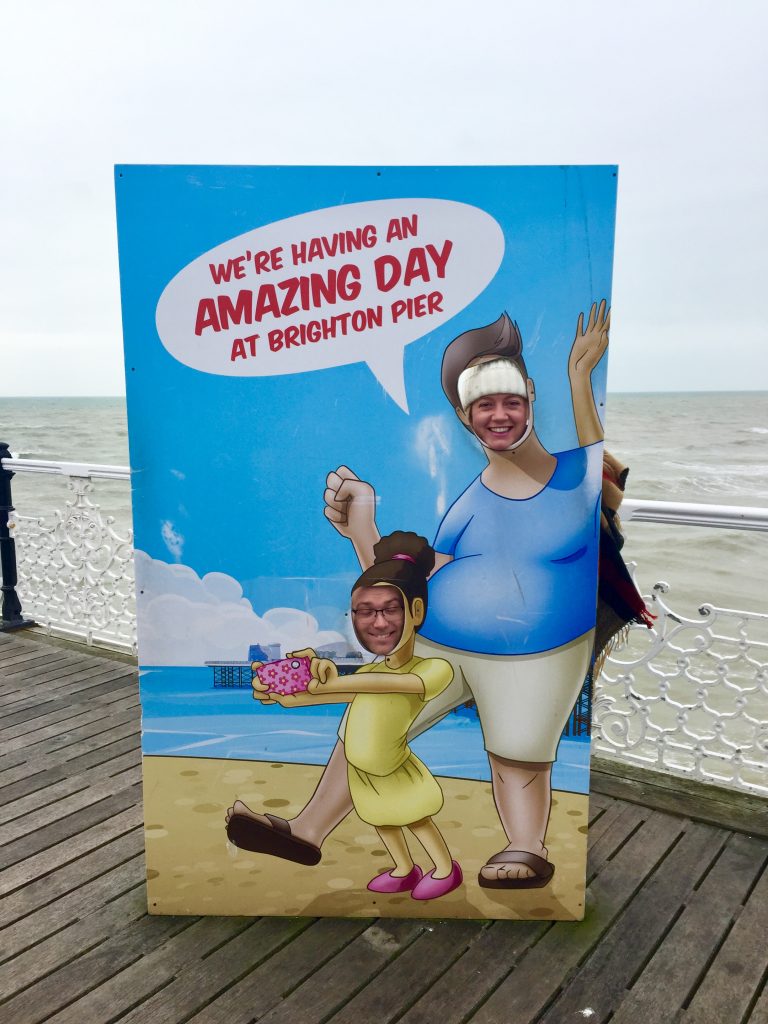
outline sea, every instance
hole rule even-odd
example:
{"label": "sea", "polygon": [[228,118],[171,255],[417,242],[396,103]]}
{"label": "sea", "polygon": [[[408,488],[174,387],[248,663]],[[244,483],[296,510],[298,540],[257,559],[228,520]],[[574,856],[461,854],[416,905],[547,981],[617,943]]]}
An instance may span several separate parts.
{"label": "sea", "polygon": [[[625,496],[630,498],[768,507],[768,392],[610,393],[607,400],[606,447],[630,469]],[[142,679],[145,752],[150,753],[236,758],[246,756],[255,739],[274,759],[322,763],[335,738],[336,721],[327,716],[309,716],[286,730],[284,720],[247,714],[252,705],[248,692],[215,695],[202,679],[175,679],[167,668]],[[664,600],[677,615],[697,621],[702,604],[757,613],[768,614],[768,539],[764,533],[643,523],[624,523],[624,558],[633,565],[638,588],[647,596],[658,582],[668,585]],[[0,437],[17,457],[125,466],[129,465],[125,398],[45,398],[0,398]],[[487,779],[487,761],[481,747],[457,733],[470,724],[454,715],[442,730],[434,728],[413,746],[439,774]],[[13,481],[13,504],[22,515],[49,515],[54,508],[62,508],[69,496],[63,478],[45,475],[17,474]],[[583,793],[587,789],[588,745],[563,739],[554,780],[555,787]],[[129,487],[123,482],[98,481],[97,496],[104,513],[113,517],[116,532],[127,533],[131,520]],[[766,639],[767,619],[753,626],[755,638]],[[222,715],[212,730],[210,714]]]}
{"label": "sea", "polygon": [[[605,446],[630,469],[625,497],[663,500],[768,507],[768,392],[697,392],[677,393],[608,394]],[[660,580],[670,585],[666,599],[679,614],[695,616],[703,603],[749,611],[768,611],[768,545],[764,534],[721,529],[626,522],[624,557],[637,564],[636,577],[641,590],[646,593]],[[0,398],[0,437],[18,457],[127,466],[129,461],[125,398]],[[21,515],[41,515],[63,505],[68,493],[62,478],[45,475],[17,474],[13,482],[14,504]],[[121,482],[99,481],[97,492],[103,510],[113,517],[119,534],[130,527],[130,488]]]}

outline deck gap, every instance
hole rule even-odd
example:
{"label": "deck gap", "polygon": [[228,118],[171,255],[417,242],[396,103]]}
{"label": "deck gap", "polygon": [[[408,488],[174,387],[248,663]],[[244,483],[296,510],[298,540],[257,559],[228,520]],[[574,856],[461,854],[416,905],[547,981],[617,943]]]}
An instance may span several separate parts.
{"label": "deck gap", "polygon": [[[98,800],[84,808],[80,808],[56,820],[55,824],[62,824],[84,811],[97,811],[99,806],[113,799],[116,794],[112,794]],[[61,843],[66,843],[70,837],[63,839],[54,839],[49,846],[44,846],[35,852],[34,856],[47,852]],[[116,815],[112,812],[105,817],[92,823],[89,828],[97,827]],[[29,834],[36,834],[45,830],[46,825],[41,825]],[[141,786],[141,783],[134,783],[133,785],[125,788],[129,790]],[[20,860],[6,866],[11,867],[21,862]],[[6,845],[10,845],[10,843],[0,845],[0,851]],[[10,842],[18,842],[18,839]]]}
{"label": "deck gap", "polygon": [[[54,896],[49,900],[38,905],[3,925],[3,929],[14,925],[28,917],[40,911],[61,899],[70,895],[78,889],[85,883],[80,882]],[[145,856],[143,853],[138,855],[132,854],[113,864],[109,867],[91,876],[88,881],[93,881],[104,876],[110,872],[134,859]],[[17,892],[29,885],[33,884],[41,878],[47,876],[39,876],[28,881],[14,891]],[[136,826],[129,830],[129,835],[131,831],[140,832],[141,826]],[[122,836],[112,838],[109,842],[122,838]],[[54,872],[60,868],[67,865],[57,865]],[[71,863],[83,858],[75,858]],[[82,856],[88,856],[90,851]],[[102,845],[110,845],[108,843]]]}
{"label": "deck gap", "polygon": [[658,951],[660,947],[685,911],[687,906],[684,902],[679,907],[656,940],[636,971],[630,978],[625,988],[627,992],[631,991],[639,980],[651,961]]}
{"label": "deck gap", "polygon": [[634,837],[637,833],[646,823],[648,819],[644,818],[638,822],[634,826],[614,850],[606,856],[605,863],[610,863]]}
{"label": "deck gap", "polygon": [[[125,832],[121,832],[117,835],[111,836],[103,842],[96,845],[90,848],[84,853],[79,854],[61,862],[52,867],[48,870],[22,883],[15,888],[2,893],[2,896],[9,896],[20,891],[28,885],[38,882],[54,873],[62,868],[66,867],[104,847],[130,833],[138,830],[142,826],[130,826]],[[46,849],[54,849],[56,845],[62,845],[67,843],[67,840],[63,840]],[[96,826],[90,827],[97,827],[110,819],[109,817]],[[117,817],[116,813],[110,817]],[[75,886],[72,888],[77,888],[80,886]]]}
{"label": "deck gap", "polygon": [[[261,967],[274,955],[283,949],[314,924],[323,919],[314,919],[308,918],[306,927],[286,938],[279,946],[273,947],[265,957],[251,964],[238,975],[227,981],[225,988],[216,992],[182,1018],[175,1019],[174,1024],[184,1024],[193,1018],[227,991],[238,984],[249,975]],[[302,982],[299,982],[291,989],[282,994],[281,1001],[287,998],[288,994],[298,988]],[[246,929],[262,918],[246,918]],[[240,936],[242,931],[235,936],[232,936],[216,948],[220,948]],[[170,982],[178,981],[179,975],[175,975]],[[312,974],[321,968],[317,967]],[[328,962],[326,959],[321,966]],[[259,1018],[253,1018],[254,1022]]]}
{"label": "deck gap", "polygon": [[[138,756],[136,762],[131,764],[128,768],[125,768],[112,772],[107,771],[107,778],[114,778],[133,770],[137,767],[142,767],[142,760],[140,752],[136,751]],[[118,756],[124,756],[123,754]]]}
{"label": "deck gap", "polygon": [[[316,1024],[326,1024],[371,983],[385,970],[398,959],[432,927],[440,922],[423,920],[419,931],[406,943],[394,952],[385,962],[380,965],[376,975],[363,981],[358,987],[348,993],[342,1004],[336,1006],[325,1016],[319,1020]],[[381,927],[381,921],[387,919],[377,918],[358,934],[353,941],[360,938],[370,927]],[[408,1007],[408,1010],[417,1001],[415,997]],[[452,966],[458,957],[454,957],[449,966]],[[441,972],[441,978],[445,972]]]}
{"label": "deck gap", "polygon": [[[155,996],[174,982],[175,978],[171,977],[160,983],[153,989],[135,1002],[127,1006],[122,1006],[116,1015],[109,1018],[102,1023],[104,1024],[115,1024],[126,1017],[131,1012],[139,1007]],[[77,998],[82,998],[85,993]]]}
{"label": "deck gap", "polygon": [[766,966],[760,982],[756,987],[755,991],[746,1008],[744,1013],[738,1022],[734,1022],[734,1024],[747,1024],[758,1001],[762,995],[768,981],[768,966]]}
{"label": "deck gap", "polygon": [[[0,996],[0,1006],[12,1000],[17,998],[29,989],[33,987],[52,975],[62,970],[80,958],[88,954],[106,941],[105,939],[100,939],[91,945],[82,949],[65,961],[58,962],[50,967],[50,969],[39,975],[38,975],[20,988],[13,991],[10,995],[4,996]],[[57,1012],[65,1007],[59,1007],[56,1012]]]}
{"label": "deck gap", "polygon": [[764,872],[768,864],[768,857],[766,857],[759,872],[751,884],[742,901],[742,906],[745,906],[750,898],[754,890],[761,880]]}
{"label": "deck gap", "polygon": [[603,808],[598,808],[594,816],[589,818],[588,824],[590,828],[605,814],[608,809],[607,806]]}
{"label": "deck gap", "polygon": [[[368,924],[349,938],[345,943],[334,952],[330,953],[327,958],[317,962],[317,963],[311,975],[317,974],[328,963],[335,957],[339,956],[361,935],[372,925]],[[295,981],[294,983],[284,990],[281,997],[281,1001],[288,998],[305,983],[309,980],[308,976]],[[252,967],[237,979],[239,981],[253,970]],[[325,918],[318,918],[312,923],[316,925]],[[378,923],[381,919],[377,919],[374,923]],[[423,929],[418,934],[423,934]],[[338,1012],[338,1007],[334,1012]],[[318,1020],[317,1024],[322,1024]],[[185,1024],[185,1022],[180,1022],[180,1024]],[[366,919],[358,919],[363,921]]]}
{"label": "deck gap", "polygon": [[[34,724],[38,718],[43,718],[55,712],[50,709],[37,717],[18,724],[23,725],[29,724],[30,726],[26,733],[22,732],[13,737],[7,739],[17,739],[34,732],[41,728],[48,728],[52,726],[62,725],[87,712],[88,708],[84,705],[82,706],[70,706],[67,710],[71,711],[72,713],[55,721],[50,723],[49,726],[42,726],[39,724]],[[45,741],[43,740],[35,741],[35,743]],[[51,739],[55,737],[47,737],[47,739]],[[8,727],[13,729],[13,726]]]}
{"label": "deck gap", "polygon": [[[252,918],[244,917],[242,927],[234,934],[224,939],[205,953],[200,959],[201,963],[230,942],[240,937],[245,930],[252,925],[263,919],[262,917]],[[197,917],[193,920],[198,921],[203,920],[203,917]]]}
{"label": "deck gap", "polygon": [[[492,926],[493,921],[485,921],[478,933],[468,939],[464,947],[451,958],[439,975],[434,976],[427,990],[421,992],[412,999],[404,1009],[391,1020],[390,1024],[396,1024],[434,985],[438,983],[487,931]],[[398,951],[380,968],[380,972],[384,970],[392,963],[423,934],[424,930],[418,934],[408,944]],[[424,927],[429,928],[428,924]]]}
{"label": "deck gap", "polygon": [[[6,819],[0,828],[19,820],[24,817],[42,810],[55,807],[57,803],[89,790],[93,784],[89,782],[84,782],[81,787],[63,795],[55,798],[49,803],[44,803],[32,811],[23,811],[14,817]],[[0,849],[9,843],[4,842],[0,844]],[[12,842],[16,840],[10,840],[7,842]],[[47,827],[47,824],[40,827]],[[63,818],[55,820],[65,820]]]}
{"label": "deck gap", "polygon": [[[85,737],[79,736],[71,739],[71,741],[55,747],[50,753],[54,754],[58,754],[84,741],[100,734],[110,730],[104,729],[95,731],[91,736]],[[85,724],[79,728],[86,728],[108,720],[112,716],[108,714]],[[126,722],[117,723],[117,725],[129,724]],[[63,758],[62,763],[66,764],[67,758]],[[44,739],[38,742],[46,742]],[[121,711],[121,714],[126,713]],[[33,744],[35,747],[37,744]]]}
{"label": "deck gap", "polygon": [[[27,781],[31,781],[37,777],[43,775],[49,769],[44,769],[40,771],[31,773],[27,778]],[[14,783],[9,783],[4,786],[0,779],[0,803],[3,802],[2,790],[16,784]],[[6,769],[0,768],[0,775],[4,771],[9,770],[14,767],[17,767],[24,762],[17,762],[17,764],[10,766]]]}
{"label": "deck gap", "polygon": [[697,892],[723,855],[730,840],[734,837],[735,833],[728,831],[722,845],[714,858],[695,883],[692,889],[692,894]]}
{"label": "deck gap", "polygon": [[[110,896],[104,900],[102,907],[105,907],[128,894],[139,888],[146,886],[146,878],[141,878],[138,882],[128,885],[125,889],[120,892]],[[110,870],[114,870],[114,867],[118,867],[120,865],[116,865]],[[79,919],[84,921],[84,918]]]}
{"label": "deck gap", "polygon": [[705,962],[693,982],[689,991],[681,1002],[681,1010],[686,1011],[693,1000],[701,985],[705,979],[710,968],[728,938],[736,923],[737,918],[733,917],[725,929],[719,940],[711,951]]}
{"label": "deck gap", "polygon": [[[476,1014],[501,985],[506,982],[518,967],[521,961],[552,929],[558,922],[553,921],[549,922],[543,921],[539,923],[549,925],[542,929],[541,933],[515,957],[508,971],[490,988],[484,993],[461,1020],[460,1024],[470,1024]],[[498,922],[491,921],[491,925]]]}

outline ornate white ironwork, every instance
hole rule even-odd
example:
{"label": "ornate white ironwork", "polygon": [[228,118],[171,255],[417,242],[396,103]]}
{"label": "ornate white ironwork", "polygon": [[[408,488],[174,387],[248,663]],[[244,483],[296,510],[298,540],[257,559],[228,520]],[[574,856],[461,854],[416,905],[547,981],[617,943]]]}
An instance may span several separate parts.
{"label": "ornate white ironwork", "polygon": [[[680,616],[667,605],[668,584],[658,582],[647,600],[657,618],[653,630],[634,626],[625,645],[612,651],[596,684],[593,708],[593,750],[615,759],[754,793],[768,794],[768,615],[703,605],[696,620]],[[91,500],[94,479],[130,480],[128,468],[5,458],[1,465],[16,472],[53,473],[66,477],[73,499],[51,519],[16,514],[13,521],[18,559],[19,590],[24,611],[50,632],[136,652],[132,533],[117,534],[112,517],[102,517],[100,506]],[[622,520],[768,531],[768,509],[627,499],[622,506]]]}
{"label": "ornate white ironwork", "polygon": [[31,617],[48,633],[79,638],[90,644],[99,644],[136,653],[136,625],[132,530],[121,536],[114,528],[114,517],[102,515],[100,506],[90,499],[95,488],[86,466],[67,465],[67,485],[72,496],[63,510],[54,510],[52,517],[31,517],[14,513],[12,518],[13,534],[16,544],[20,596],[25,615]]}
{"label": "ornate white ironwork", "polygon": [[768,615],[702,605],[698,620],[677,615],[667,604],[668,583],[657,583],[646,602],[657,617],[653,630],[634,626],[625,645],[612,652],[595,687],[593,707],[593,750],[623,761],[755,793],[768,794],[768,643],[759,637],[767,635]]}

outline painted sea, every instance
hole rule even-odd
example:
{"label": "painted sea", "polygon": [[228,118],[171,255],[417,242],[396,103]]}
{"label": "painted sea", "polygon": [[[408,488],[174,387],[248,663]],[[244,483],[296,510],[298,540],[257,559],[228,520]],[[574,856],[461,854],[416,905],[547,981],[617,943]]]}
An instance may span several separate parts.
{"label": "painted sea", "polygon": [[[630,469],[627,497],[768,507],[768,392],[741,392],[731,393],[609,394],[605,444]],[[277,760],[323,763],[335,739],[337,714],[303,713],[286,729],[284,716],[250,715],[251,699],[248,690],[213,690],[205,669],[157,669],[143,675],[144,748],[147,753],[233,758],[249,757],[255,742]],[[694,619],[703,603],[755,612],[768,612],[765,582],[768,577],[768,547],[764,533],[632,523],[626,525],[625,558],[637,564],[636,579],[644,594],[659,580],[670,585],[666,600],[675,612]],[[120,398],[0,398],[0,437],[18,457],[119,465],[128,465],[125,401]],[[456,714],[414,743],[414,748],[439,774],[463,778],[487,778],[487,760],[476,732]],[[69,494],[61,477],[17,474],[13,482],[14,504],[21,515],[46,515],[65,504]],[[555,787],[583,793],[587,787],[588,744],[575,739],[562,740],[554,781]],[[99,481],[96,494],[104,512],[113,517],[116,531],[122,534],[130,529],[130,492],[126,483]],[[211,715],[217,716],[215,731],[211,727]]]}

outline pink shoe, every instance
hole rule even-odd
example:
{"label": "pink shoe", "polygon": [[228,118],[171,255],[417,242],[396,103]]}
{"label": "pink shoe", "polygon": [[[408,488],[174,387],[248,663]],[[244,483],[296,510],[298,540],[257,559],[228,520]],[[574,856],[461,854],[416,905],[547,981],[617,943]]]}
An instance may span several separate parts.
{"label": "pink shoe", "polygon": [[367,888],[373,892],[393,894],[410,891],[422,881],[423,873],[419,865],[414,865],[411,871],[405,876],[395,876],[389,871],[379,874],[369,882]]}
{"label": "pink shoe", "polygon": [[444,878],[433,878],[433,871],[428,872],[412,889],[411,894],[412,898],[419,900],[428,900],[440,897],[456,889],[463,882],[463,875],[459,864],[454,860],[452,864],[452,871]]}

